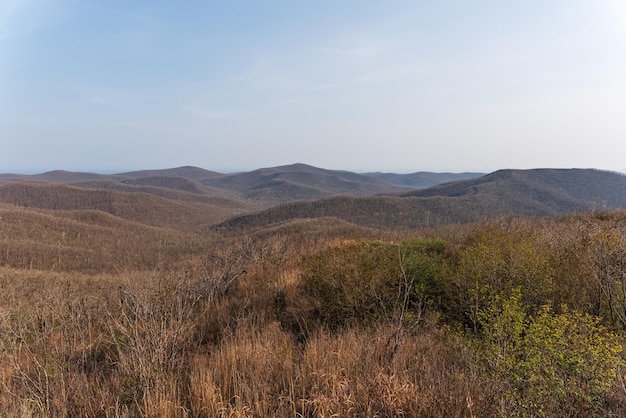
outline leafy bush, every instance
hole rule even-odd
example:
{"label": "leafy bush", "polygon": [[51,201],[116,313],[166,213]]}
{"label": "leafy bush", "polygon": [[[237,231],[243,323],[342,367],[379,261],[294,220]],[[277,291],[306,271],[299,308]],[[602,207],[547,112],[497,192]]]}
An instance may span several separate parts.
{"label": "leafy bush", "polygon": [[490,295],[509,292],[516,287],[524,288],[523,299],[524,303],[538,307],[554,300],[555,286],[555,274],[551,252],[539,243],[537,237],[526,231],[511,231],[498,227],[488,227],[483,228],[469,238],[456,255],[454,267],[447,279],[445,290],[446,302],[441,308],[451,318],[472,326],[474,330],[478,330],[478,311],[484,309]]}
{"label": "leafy bush", "polygon": [[351,324],[370,324],[382,319],[392,320],[398,310],[408,311],[418,315],[408,315],[407,318],[419,319],[429,300],[435,292],[437,278],[443,268],[443,262],[446,251],[446,243],[441,240],[411,240],[399,244],[386,242],[356,242],[328,248],[306,260],[302,277],[305,290],[317,300],[321,320],[332,328],[336,328]]}
{"label": "leafy bush", "polygon": [[478,317],[483,331],[477,352],[481,357],[481,363],[501,393],[501,413],[505,416],[596,416],[602,413],[604,399],[614,383],[622,361],[621,356],[622,348],[616,335],[609,332],[599,324],[599,318],[571,311],[562,306],[562,313],[554,313],[548,305],[544,305],[533,315],[527,315],[521,303],[521,293],[518,287],[507,296],[503,294],[495,296],[487,307],[479,312]]}

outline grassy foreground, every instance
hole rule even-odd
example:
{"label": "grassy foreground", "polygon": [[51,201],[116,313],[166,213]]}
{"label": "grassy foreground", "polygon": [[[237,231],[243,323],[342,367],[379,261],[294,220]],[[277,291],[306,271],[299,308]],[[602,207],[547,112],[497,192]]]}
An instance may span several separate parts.
{"label": "grassy foreground", "polygon": [[55,269],[38,269],[19,258],[20,251],[3,252],[0,270],[0,416],[42,416],[303,417],[357,416],[370,417],[623,416],[626,406],[624,355],[626,318],[626,214],[614,213],[540,220],[523,218],[391,235],[364,230],[357,234],[314,221],[236,237],[194,238],[193,244],[170,237],[167,255],[153,257],[137,247],[142,263],[125,251],[123,263],[90,259],[89,265],[67,264],[51,250],[29,256]]}

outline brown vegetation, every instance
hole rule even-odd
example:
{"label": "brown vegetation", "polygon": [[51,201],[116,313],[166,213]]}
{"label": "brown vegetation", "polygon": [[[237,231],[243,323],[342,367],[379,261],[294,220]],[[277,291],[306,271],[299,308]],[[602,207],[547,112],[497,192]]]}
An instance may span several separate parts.
{"label": "brown vegetation", "polygon": [[179,199],[166,198],[146,193],[135,192],[133,193],[87,187],[80,187],[67,185],[26,183],[14,183],[0,186],[0,203],[24,207],[57,211],[90,210],[108,213],[120,218],[153,226],[192,230],[222,221],[251,207],[245,203],[232,200],[220,199],[215,201],[203,202],[189,201],[185,199]]}
{"label": "brown vegetation", "polygon": [[[173,236],[170,261],[160,262],[139,246],[127,245],[114,268],[66,264],[55,272],[49,264],[66,257],[29,244],[40,269],[22,262],[17,252],[4,253],[0,270],[0,326],[2,350],[0,356],[0,406],[7,416],[348,416],[525,416],[552,415],[555,410],[535,408],[532,402],[551,395],[547,391],[565,373],[571,378],[584,376],[586,360],[594,367],[608,367],[590,389],[565,387],[559,408],[570,416],[618,416],[626,407],[620,362],[597,346],[573,351],[587,356],[580,369],[563,369],[558,357],[553,360],[554,373],[529,386],[513,381],[508,369],[482,359],[503,347],[491,327],[525,317],[545,322],[521,322],[537,335],[532,345],[552,348],[535,323],[566,324],[564,305],[581,315],[600,315],[606,328],[622,333],[621,277],[603,272],[618,271],[622,239],[626,234],[626,216],[620,213],[599,216],[587,215],[554,220],[513,219],[442,230],[442,239],[432,239],[433,231],[400,236],[350,229],[333,222],[305,222],[251,235],[227,238],[214,235],[187,246],[188,233]],[[93,243],[76,235],[71,239],[77,247],[88,248],[111,241],[110,231],[139,237],[148,247],[165,230],[130,224],[105,214],[71,212],[62,217],[30,210],[3,209],[4,236],[16,239],[23,224],[52,242],[62,237],[62,231],[83,225],[82,235],[96,234]],[[521,288],[522,309],[502,310],[492,303]],[[624,339],[599,328],[593,332],[615,346]],[[519,373],[533,373],[541,365],[526,363]],[[517,345],[515,357],[535,353]],[[100,253],[100,266],[107,266],[105,252]],[[556,312],[540,314],[547,303]],[[330,294],[322,289],[326,285],[335,286]],[[514,332],[504,335],[516,344]],[[570,330],[575,339],[583,331]]]}
{"label": "brown vegetation", "polygon": [[[0,210],[0,416],[161,416],[184,417],[246,416],[481,417],[512,416],[620,417],[626,409],[626,274],[626,213],[618,212],[580,214],[557,218],[503,218],[419,229],[372,229],[329,217],[294,220],[251,229],[223,230],[207,228],[215,214],[198,214],[204,204],[60,185],[46,191],[44,185],[20,185],[41,193],[28,208],[4,203]],[[348,198],[341,209],[351,214],[355,208]],[[393,213],[379,213],[391,220]]]}

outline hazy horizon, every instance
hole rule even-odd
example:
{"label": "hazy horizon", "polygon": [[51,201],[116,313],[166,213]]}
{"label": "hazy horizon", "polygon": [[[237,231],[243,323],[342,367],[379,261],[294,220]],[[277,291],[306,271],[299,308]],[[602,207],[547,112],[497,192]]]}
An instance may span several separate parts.
{"label": "hazy horizon", "polygon": [[249,2],[186,2],[185,6],[163,1],[144,2],[59,0],[9,0],[0,4],[0,172],[39,173],[52,170],[117,172],[191,165],[221,172],[246,171],[301,162],[322,168],[363,172],[489,172],[504,168],[594,168],[621,172],[626,166],[626,120],[622,113],[626,105],[626,5],[617,0],[532,2],[395,2],[349,1],[338,3]]}
{"label": "hazy horizon", "polygon": [[[25,169],[13,171],[0,171],[0,175],[6,174],[27,175],[35,175],[49,173],[47,172],[61,171],[107,175],[112,175],[138,171],[165,170],[186,167],[191,165],[183,165],[185,166],[167,167],[156,167],[136,169],[132,168],[128,169],[115,170],[105,169],[75,169],[69,170],[61,168],[38,170],[31,170]],[[313,166],[322,169],[330,170],[349,171],[359,174],[374,173],[397,174],[412,174],[420,172],[430,172],[440,174],[450,173],[452,174],[473,173],[488,174],[499,170],[516,169],[518,168],[503,167],[495,170],[485,171],[475,171],[471,170],[461,171],[437,170],[381,170],[377,169],[371,170],[348,170],[341,168],[333,168]],[[190,166],[224,174],[233,174],[253,171],[259,169],[280,167],[295,164],[310,164],[298,162],[290,164],[282,164],[278,166],[268,166],[240,169],[216,169],[208,167],[194,166]],[[534,167],[519,170],[544,169],[560,168],[563,169],[589,169],[614,172],[626,175],[626,169],[619,170],[601,169],[594,167]]]}

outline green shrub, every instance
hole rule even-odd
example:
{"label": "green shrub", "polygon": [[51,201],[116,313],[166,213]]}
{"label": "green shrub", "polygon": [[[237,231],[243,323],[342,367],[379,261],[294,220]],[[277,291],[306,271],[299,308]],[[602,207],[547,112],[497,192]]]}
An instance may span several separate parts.
{"label": "green shrub", "polygon": [[421,318],[421,312],[426,306],[430,297],[434,294],[435,284],[442,269],[447,244],[440,240],[411,240],[399,244],[386,242],[357,242],[328,248],[304,261],[303,277],[304,288],[317,302],[321,320],[332,328],[336,328],[352,324],[371,324],[381,319],[392,320],[399,309],[418,315],[407,315],[407,318]]}
{"label": "green shrub", "polygon": [[524,304],[538,307],[555,300],[554,272],[552,256],[549,250],[541,245],[535,236],[528,232],[511,232],[495,227],[486,227],[470,237],[456,255],[454,266],[446,279],[444,290],[446,301],[442,306],[443,311],[449,318],[471,326],[478,331],[478,311],[486,308],[490,294],[507,293],[518,286],[525,290],[522,296]]}
{"label": "green shrub", "polygon": [[570,311],[565,307],[561,307],[562,313],[554,313],[548,305],[543,306],[533,316],[527,315],[521,303],[521,293],[518,287],[507,296],[499,295],[492,298],[491,303],[478,314],[482,335],[476,351],[485,370],[501,393],[501,413],[506,416],[601,416],[606,396],[616,380],[618,370],[623,363],[621,356],[622,348],[616,335],[609,332],[599,324],[599,319],[588,315]]}

